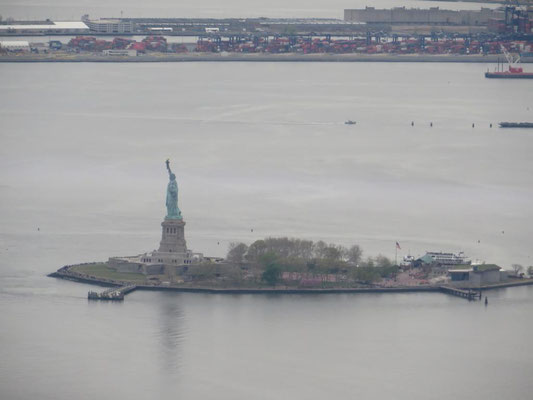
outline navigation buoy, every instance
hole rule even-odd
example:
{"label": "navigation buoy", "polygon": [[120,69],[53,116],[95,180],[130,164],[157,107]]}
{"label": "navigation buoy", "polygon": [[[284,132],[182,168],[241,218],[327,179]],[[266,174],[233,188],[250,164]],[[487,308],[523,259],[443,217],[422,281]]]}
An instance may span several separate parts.
{"label": "navigation buoy", "polygon": [[493,123],[490,123],[490,127],[491,129],[493,125],[491,124]]}
{"label": "navigation buoy", "polygon": [[431,121],[430,123],[430,127],[433,127],[433,123]]}
{"label": "navigation buoy", "polygon": [[475,126],[474,122],[473,124],[472,122],[472,128],[476,127]]}
{"label": "navigation buoy", "polygon": [[489,297],[485,296],[485,306],[489,305],[488,304],[488,298]]}
{"label": "navigation buoy", "polygon": [[414,121],[412,121],[411,124],[411,126],[414,126]]}

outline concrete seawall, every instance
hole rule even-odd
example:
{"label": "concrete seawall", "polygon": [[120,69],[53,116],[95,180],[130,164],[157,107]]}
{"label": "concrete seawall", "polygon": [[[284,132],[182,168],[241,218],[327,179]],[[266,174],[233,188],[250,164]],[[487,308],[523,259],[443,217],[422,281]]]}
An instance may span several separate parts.
{"label": "concrete seawall", "polygon": [[106,287],[118,287],[123,285],[118,282],[113,282],[95,278],[81,276],[74,273],[65,273],[59,271],[51,273],[46,276],[56,278],[77,282],[84,283],[101,286]]}
{"label": "concrete seawall", "polygon": [[[383,288],[379,287],[359,288],[334,288],[326,289],[304,288],[224,288],[194,287],[176,287],[157,285],[136,285],[137,290],[162,291],[167,291],[197,293],[224,294],[337,294],[360,293],[391,293],[442,292],[440,286],[422,286]],[[47,276],[62,279],[108,287],[118,287],[130,284],[129,282],[107,280],[80,274],[69,271],[67,266]],[[533,278],[523,280],[483,286],[475,288],[475,289],[484,291],[518,286],[533,285]]]}
{"label": "concrete seawall", "polygon": [[293,288],[289,289],[279,288],[241,289],[233,288],[224,289],[214,288],[206,288],[198,287],[194,288],[180,287],[150,286],[143,286],[141,285],[136,287],[141,290],[173,291],[195,293],[226,294],[337,294],[360,293],[375,293],[430,292],[440,292],[439,287],[409,287],[387,288],[354,288],[322,289],[308,289],[304,288],[300,289]]}

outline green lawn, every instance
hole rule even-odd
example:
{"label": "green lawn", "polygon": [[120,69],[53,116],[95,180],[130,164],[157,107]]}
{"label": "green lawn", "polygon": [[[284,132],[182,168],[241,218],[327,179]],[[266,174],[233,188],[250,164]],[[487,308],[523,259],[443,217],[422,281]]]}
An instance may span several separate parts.
{"label": "green lawn", "polygon": [[116,280],[127,281],[135,283],[146,283],[146,279],[145,275],[136,273],[124,273],[118,272],[111,268],[105,263],[99,263],[95,264],[79,265],[71,268],[72,271],[89,275],[99,278],[111,279]]}

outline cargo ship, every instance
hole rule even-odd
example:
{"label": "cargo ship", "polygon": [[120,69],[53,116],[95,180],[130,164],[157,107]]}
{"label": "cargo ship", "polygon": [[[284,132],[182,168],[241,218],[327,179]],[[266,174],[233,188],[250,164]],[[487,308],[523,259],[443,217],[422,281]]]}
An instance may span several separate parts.
{"label": "cargo ship", "polygon": [[533,72],[524,72],[522,67],[518,66],[520,59],[520,55],[515,59],[502,45],[501,47],[502,51],[506,58],[508,63],[508,70],[506,71],[503,70],[503,64],[502,62],[500,71],[500,63],[498,62],[497,70],[493,72],[486,71],[485,76],[486,78],[509,79],[533,79]]}

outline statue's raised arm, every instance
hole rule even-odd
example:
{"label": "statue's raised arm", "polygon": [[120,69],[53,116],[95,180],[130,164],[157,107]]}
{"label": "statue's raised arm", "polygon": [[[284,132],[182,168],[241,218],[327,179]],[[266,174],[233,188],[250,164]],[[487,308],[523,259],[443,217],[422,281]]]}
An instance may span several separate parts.
{"label": "statue's raised arm", "polygon": [[166,163],[166,167],[169,173],[169,176],[172,172],[170,168],[170,160],[168,159],[164,162]]}

